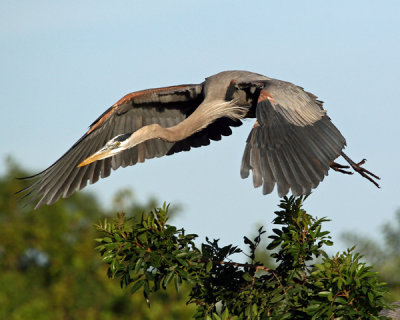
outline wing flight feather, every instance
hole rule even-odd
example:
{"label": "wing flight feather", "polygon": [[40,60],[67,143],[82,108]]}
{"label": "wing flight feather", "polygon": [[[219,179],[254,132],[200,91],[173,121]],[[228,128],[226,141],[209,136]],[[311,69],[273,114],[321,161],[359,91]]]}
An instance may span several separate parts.
{"label": "wing flight feather", "polygon": [[145,160],[187,150],[193,147],[198,147],[209,144],[210,140],[219,140],[222,136],[230,133],[229,125],[237,126],[238,122],[233,122],[229,119],[219,119],[219,125],[204,129],[193,136],[176,143],[167,142],[157,139],[149,140],[133,148],[124,151],[111,158],[100,160],[86,166],[78,168],[77,165],[86,158],[104,146],[107,141],[120,134],[131,133],[148,124],[158,123],[164,127],[168,127],[176,125],[190,115],[203,100],[202,84],[197,85],[186,85],[146,90],[126,95],[96,119],[91,125],[88,130],[64,155],[48,168],[36,175],[25,179],[34,179],[33,183],[21,192],[32,201],[38,201],[35,208],[56,202],[60,197],[68,197],[75,191],[84,188],[88,182],[93,183],[110,175],[112,169],[129,166]]}
{"label": "wing flight feather", "polygon": [[242,178],[248,177],[251,169],[253,173],[253,183],[256,188],[262,184],[264,194],[271,193],[276,182],[279,196],[285,196],[291,190],[294,196],[309,194],[323,179],[328,173],[330,163],[339,156],[346,143],[344,138],[330,120],[317,97],[290,83],[272,79],[264,82],[264,86],[261,90],[256,109],[257,125],[253,128],[247,140],[246,146],[242,160],[241,171]]}

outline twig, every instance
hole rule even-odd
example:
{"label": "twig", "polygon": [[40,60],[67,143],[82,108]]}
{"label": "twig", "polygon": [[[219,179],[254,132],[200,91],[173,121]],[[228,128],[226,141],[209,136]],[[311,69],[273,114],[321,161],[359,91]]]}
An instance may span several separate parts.
{"label": "twig", "polygon": [[[249,268],[255,269],[257,273],[257,271],[269,271],[267,272],[273,271],[273,270],[264,266],[251,264],[247,263],[239,263],[235,262],[219,261],[212,260],[210,261],[214,264],[225,265],[238,267]],[[205,260],[201,259],[197,262],[209,262],[210,260]]]}

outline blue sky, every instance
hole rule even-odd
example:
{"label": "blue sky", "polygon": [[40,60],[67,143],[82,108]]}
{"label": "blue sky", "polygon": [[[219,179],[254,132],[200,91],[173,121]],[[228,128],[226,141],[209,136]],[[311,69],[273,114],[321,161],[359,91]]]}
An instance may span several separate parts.
{"label": "blue sky", "polygon": [[[319,96],[333,121],[347,139],[346,153],[355,160],[368,159],[366,167],[382,177],[380,190],[358,175],[347,176],[331,172],[307,200],[306,209],[317,217],[328,216],[332,221],[324,227],[331,230],[336,244],[332,251],[346,249],[339,239],[341,231],[351,231],[379,238],[380,225],[391,220],[399,206],[400,110],[398,100],[400,68],[400,3],[396,1],[280,1],[215,1],[1,1],[0,6],[0,89],[2,118],[1,135],[0,173],[4,172],[3,159],[10,154],[22,165],[34,171],[42,170],[59,158],[85,131],[97,116],[126,93],[146,88],[188,83],[201,83],[205,77],[224,70],[237,69],[253,71],[300,85]],[[115,171],[112,176],[84,189],[99,195],[105,205],[111,206],[112,195],[121,188],[133,188],[136,198],[142,202],[151,195],[162,201],[182,204],[184,211],[172,222],[202,237],[221,238],[222,243],[242,243],[242,236],[253,232],[261,222],[269,228],[279,199],[275,191],[270,196],[263,196],[260,189],[253,189],[250,179],[242,180],[239,174],[240,162],[249,130],[253,123],[252,119],[235,130],[233,135],[209,146]]]}

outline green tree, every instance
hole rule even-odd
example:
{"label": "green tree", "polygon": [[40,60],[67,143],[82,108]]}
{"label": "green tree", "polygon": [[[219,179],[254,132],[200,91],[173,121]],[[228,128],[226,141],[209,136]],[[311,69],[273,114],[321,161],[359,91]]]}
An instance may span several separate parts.
{"label": "green tree", "polygon": [[342,234],[343,239],[348,243],[357,244],[357,250],[363,254],[365,260],[374,265],[374,270],[378,272],[381,280],[387,283],[390,290],[387,292],[387,299],[390,301],[400,301],[400,211],[398,209],[392,222],[384,224],[381,228],[382,231],[383,241],[379,242],[364,236],[358,235],[351,232],[346,232]]}
{"label": "green tree", "polygon": [[[284,199],[274,221],[278,227],[272,230],[267,250],[262,248],[265,231],[261,226],[253,237],[245,237],[247,263],[236,263],[233,256],[244,252],[235,245],[220,246],[219,240],[208,240],[198,249],[193,242],[197,236],[185,234],[184,230],[167,224],[167,206],[153,210],[157,202],[154,198],[143,204],[138,204],[129,190],[123,190],[114,197],[113,210],[104,210],[93,195],[80,192],[68,199],[35,211],[18,201],[15,192],[26,186],[26,182],[14,178],[29,175],[11,161],[8,160],[6,174],[0,178],[0,319],[187,319],[193,317],[200,319],[270,319],[282,318],[311,319],[340,317],[355,319],[377,319],[376,313],[386,304],[382,299],[385,289],[369,266],[360,260],[360,256],[350,251],[330,257],[323,251],[323,246],[332,244],[328,232],[322,231],[321,226],[326,219],[315,219],[302,209],[302,199]],[[110,213],[123,208],[127,212],[110,221]],[[108,268],[94,251],[96,246]],[[168,215],[176,212],[177,208],[169,210]],[[106,274],[120,282],[107,279]],[[97,223],[98,230],[92,227]]]}
{"label": "green tree", "polygon": [[[6,174],[0,178],[0,319],[154,319],[189,319],[195,308],[186,306],[181,294],[177,294],[173,289],[161,293],[154,297],[151,310],[144,304],[141,298],[122,291],[118,284],[105,277],[106,267],[94,250],[95,244],[94,239],[99,235],[92,225],[109,216],[110,212],[101,207],[94,195],[80,192],[68,199],[64,199],[51,206],[45,206],[34,212],[30,206],[25,206],[14,193],[25,186],[27,182],[15,179],[15,177],[27,176],[28,173],[9,160],[6,164]],[[156,200],[150,199],[147,203],[137,204],[125,190],[116,196],[114,206],[124,205],[129,216],[139,217],[141,213],[154,207]]]}
{"label": "green tree", "polygon": [[232,256],[243,252],[238,246],[229,245],[221,247],[218,240],[206,240],[199,250],[193,242],[198,237],[167,223],[168,217],[168,206],[156,209],[135,222],[121,214],[111,222],[105,220],[96,227],[104,235],[96,240],[100,243],[97,248],[108,266],[108,277],[119,279],[121,286],[129,288],[132,293],[142,292],[145,302],[150,306],[152,294],[166,289],[172,284],[178,293],[181,285],[186,282],[192,287],[187,302],[197,305],[197,309],[194,315],[196,319],[381,319],[386,317],[377,315],[387,305],[383,298],[386,289],[371,268],[361,261],[361,256],[351,249],[331,257],[322,249],[324,245],[332,245],[328,231],[322,231],[322,225],[327,219],[316,219],[306,213],[302,206],[303,198],[290,197],[282,199],[279,211],[275,212],[274,224],[281,227],[272,230],[271,241],[267,248],[276,264],[275,268],[268,267],[256,259],[256,251],[265,232],[261,226],[255,239],[243,238],[249,249],[249,263],[237,263],[232,260]]}

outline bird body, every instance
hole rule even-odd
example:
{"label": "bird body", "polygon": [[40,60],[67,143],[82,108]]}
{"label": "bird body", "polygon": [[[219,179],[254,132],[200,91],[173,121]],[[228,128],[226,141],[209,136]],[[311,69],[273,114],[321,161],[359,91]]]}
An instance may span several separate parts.
{"label": "bird body", "polygon": [[247,139],[240,172],[243,178],[249,177],[249,171],[253,171],[253,183],[255,187],[263,186],[263,194],[271,193],[276,183],[279,196],[287,195],[290,188],[294,195],[308,194],[322,181],[330,168],[343,173],[351,173],[343,169],[348,168],[333,161],[342,154],[353,169],[377,185],[370,176],[380,179],[360,166],[362,163],[357,164],[341,152],[347,142],[331,121],[316,96],[291,83],[270,78],[259,74],[246,71],[225,71],[209,77],[200,84],[190,84],[151,89],[130,93],[119,100],[94,121],[87,131],[63,156],[47,169],[27,179],[36,179],[33,183],[22,191],[34,201],[38,200],[36,207],[56,202],[60,197],[68,197],[76,190],[84,188],[88,181],[93,184],[99,179],[110,175],[111,170],[135,164],[153,158],[188,150],[192,147],[207,146],[211,140],[220,140],[222,136],[231,135],[231,127],[240,126],[243,118],[258,118]]}

